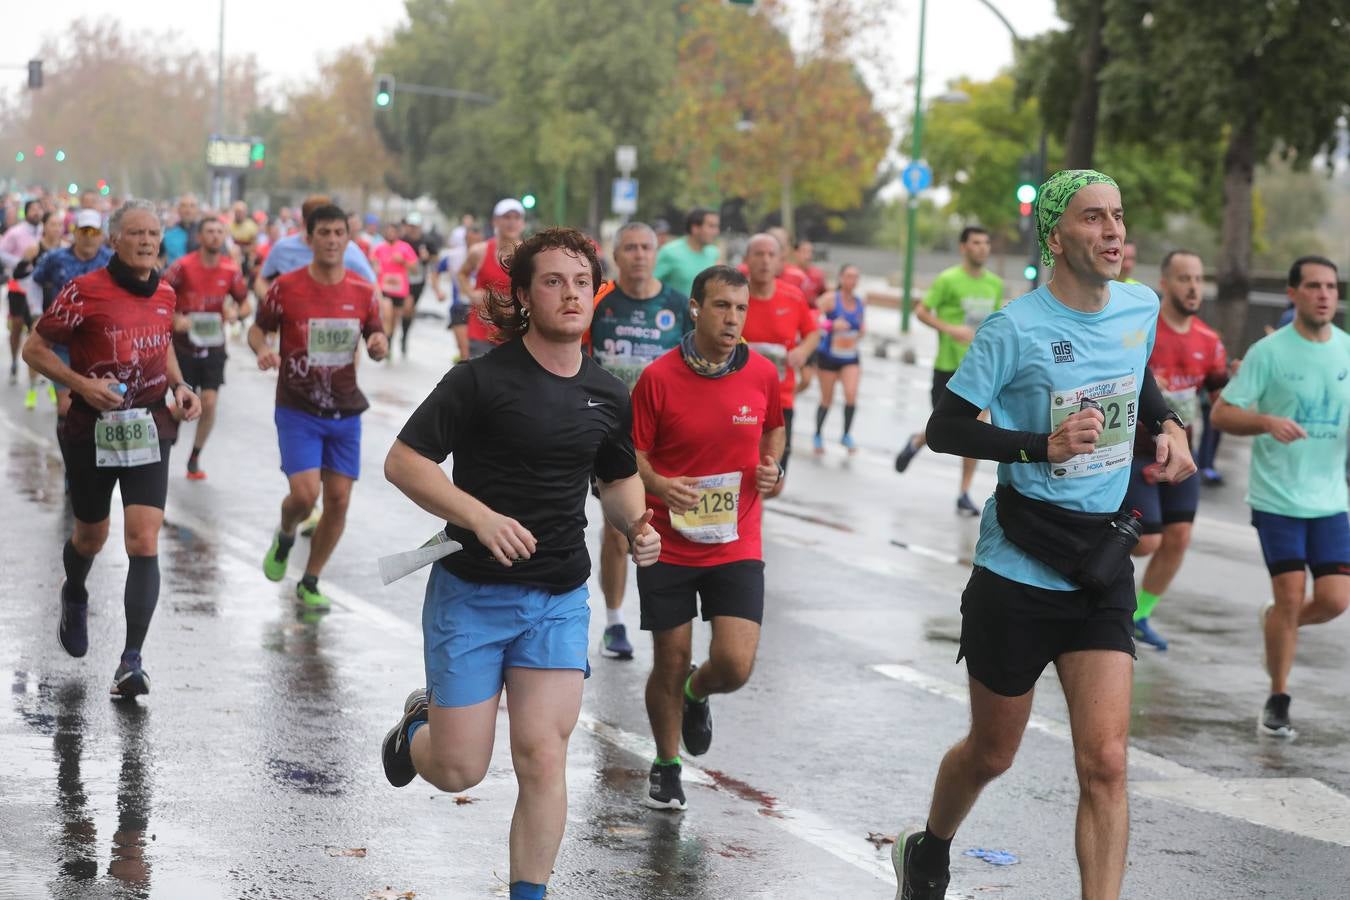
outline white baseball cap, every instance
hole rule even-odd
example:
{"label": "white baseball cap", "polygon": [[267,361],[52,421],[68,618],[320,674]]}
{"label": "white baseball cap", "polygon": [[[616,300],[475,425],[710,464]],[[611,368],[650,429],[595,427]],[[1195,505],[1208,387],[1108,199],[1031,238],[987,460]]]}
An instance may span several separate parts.
{"label": "white baseball cap", "polygon": [[525,214],[525,208],[519,200],[514,198],[506,198],[499,201],[495,206],[493,210],[493,217],[499,217],[514,212],[519,214],[523,217]]}
{"label": "white baseball cap", "polygon": [[97,228],[101,230],[103,226],[102,215],[98,210],[83,208],[76,213],[75,220],[75,228]]}

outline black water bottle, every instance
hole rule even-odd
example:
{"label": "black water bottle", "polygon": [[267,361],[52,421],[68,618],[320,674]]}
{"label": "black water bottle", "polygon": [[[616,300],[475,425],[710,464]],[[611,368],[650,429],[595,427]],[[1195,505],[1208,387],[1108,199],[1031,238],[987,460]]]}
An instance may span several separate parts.
{"label": "black water bottle", "polygon": [[1074,580],[1086,589],[1101,591],[1111,586],[1119,576],[1123,566],[1129,561],[1131,552],[1138,543],[1142,535],[1139,512],[1135,510],[1122,511],[1108,523],[1094,551],[1086,557]]}

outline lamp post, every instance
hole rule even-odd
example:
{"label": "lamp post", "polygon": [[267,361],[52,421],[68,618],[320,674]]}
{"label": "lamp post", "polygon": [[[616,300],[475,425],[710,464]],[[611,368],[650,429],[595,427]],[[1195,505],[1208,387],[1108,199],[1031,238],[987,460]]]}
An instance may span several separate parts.
{"label": "lamp post", "polygon": [[[912,290],[915,247],[915,232],[919,199],[917,191],[910,191],[907,204],[907,220],[905,261],[901,302],[901,331],[906,335],[909,331],[912,300],[911,294]],[[921,0],[919,29],[918,62],[915,80],[915,99],[910,157],[916,163],[921,157],[923,121],[922,87],[923,79],[926,15],[926,0]]]}

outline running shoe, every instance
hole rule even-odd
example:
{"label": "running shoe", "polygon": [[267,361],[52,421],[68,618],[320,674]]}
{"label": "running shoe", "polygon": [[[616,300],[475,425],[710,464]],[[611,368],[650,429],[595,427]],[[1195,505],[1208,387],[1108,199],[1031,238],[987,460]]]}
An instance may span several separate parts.
{"label": "running shoe", "polygon": [[1168,647],[1168,642],[1152,628],[1148,616],[1134,621],[1134,635],[1136,639],[1154,647],[1160,651],[1166,651]]}
{"label": "running shoe", "polygon": [[17,383],[17,378],[18,368],[17,359],[12,359],[9,371],[9,382],[12,386]]}
{"label": "running shoe", "polygon": [[[712,739],[712,720],[708,698],[700,702],[693,701],[682,690],[683,696],[682,736],[686,751],[692,756],[700,756],[708,751]],[[697,666],[691,665],[690,674],[696,671]]]}
{"label": "running shoe", "polygon": [[147,673],[143,670],[140,653],[123,654],[114,676],[114,681],[110,691],[111,696],[115,698],[128,699],[150,693],[150,683]]}
{"label": "running shoe", "polygon": [[626,625],[619,623],[605,628],[603,636],[602,653],[606,657],[628,660],[633,659],[634,649],[626,634]]}
{"label": "running shoe", "polygon": [[825,451],[823,438],[821,434],[818,433],[813,436],[813,450],[816,455],[823,455]]}
{"label": "running shoe", "polygon": [[1297,734],[1296,730],[1292,727],[1289,714],[1291,699],[1290,694],[1271,694],[1264,706],[1258,725],[1258,734],[1287,739],[1293,739]]}
{"label": "running shoe", "polygon": [[308,518],[300,525],[299,534],[303,537],[311,537],[316,529],[322,514],[322,511],[317,505],[312,511]]}
{"label": "running shoe", "polygon": [[920,449],[916,441],[917,435],[912,435],[909,439],[905,446],[895,458],[895,470],[899,473],[904,473]]}
{"label": "running shoe", "polygon": [[980,517],[980,509],[973,502],[967,493],[962,493],[958,498],[956,502],[956,509],[959,515],[970,517]]}
{"label": "running shoe", "polygon": [[296,596],[306,608],[313,610],[327,610],[331,605],[331,600],[317,590],[309,587],[302,581],[296,586]]}
{"label": "running shoe", "polygon": [[25,394],[25,398],[24,405],[27,410],[35,410],[37,403],[37,392],[35,388],[30,387]]}
{"label": "running shoe", "polygon": [[60,590],[62,609],[58,632],[60,643],[72,657],[81,658],[87,653],[88,645],[87,620],[88,602],[80,603],[67,601],[65,589],[66,582],[63,578]]}
{"label": "running shoe", "polygon": [[186,473],[187,480],[196,481],[201,481],[206,480],[207,476],[203,469],[198,468],[194,470],[190,468]]}
{"label": "running shoe", "polygon": [[947,887],[950,881],[950,871],[935,879],[917,872],[912,864],[913,851],[924,834],[922,827],[906,831],[892,847],[891,856],[897,879],[897,887],[896,900],[944,900]]}
{"label": "running shoe", "polygon": [[277,532],[271,545],[263,561],[263,570],[266,577],[272,581],[280,581],[285,577],[288,559],[278,558],[280,532]]}
{"label": "running shoe", "polygon": [[850,455],[856,454],[857,450],[856,442],[851,434],[844,434],[841,439],[841,445],[847,450]]}
{"label": "running shoe", "polygon": [[649,778],[649,792],[643,799],[643,804],[650,808],[678,811],[687,810],[687,804],[681,781],[682,768],[679,762],[663,765],[654,762],[651,767]]}
{"label": "running shoe", "polygon": [[387,780],[395,787],[404,787],[417,775],[411,756],[408,729],[415,722],[428,720],[429,701],[426,689],[420,688],[410,693],[405,702],[404,713],[400,720],[387,734],[382,743],[382,761]]}
{"label": "running shoe", "polygon": [[1225,483],[1222,476],[1214,467],[1204,467],[1200,473],[1204,484],[1212,486],[1221,486]]}

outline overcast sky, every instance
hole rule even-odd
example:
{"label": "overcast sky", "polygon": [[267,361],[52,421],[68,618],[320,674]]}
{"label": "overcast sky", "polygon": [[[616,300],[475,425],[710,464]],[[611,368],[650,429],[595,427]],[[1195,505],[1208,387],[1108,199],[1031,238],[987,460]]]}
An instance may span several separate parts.
{"label": "overcast sky", "polygon": [[[405,18],[403,0],[369,0],[341,7],[323,0],[226,0],[225,45],[227,54],[255,54],[267,76],[266,91],[309,78],[316,57],[347,45],[386,35]],[[65,24],[81,17],[116,17],[132,34],[149,34],[171,29],[178,32],[183,43],[213,54],[217,43],[218,0],[141,0],[135,3],[108,4],[105,0],[64,0],[57,4],[5,0],[5,55],[0,64],[21,64],[37,51],[44,37],[60,33]],[[1012,50],[1007,32],[978,0],[929,0],[924,94],[940,94],[946,82],[962,74],[985,80],[1011,62]],[[885,25],[900,75],[890,77],[891,84],[902,85],[913,76],[917,44],[918,0],[895,0],[896,11]],[[1053,0],[994,0],[1022,35],[1032,35],[1057,25]],[[15,70],[2,80],[9,89],[23,84],[23,74]]]}

